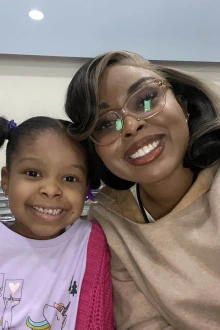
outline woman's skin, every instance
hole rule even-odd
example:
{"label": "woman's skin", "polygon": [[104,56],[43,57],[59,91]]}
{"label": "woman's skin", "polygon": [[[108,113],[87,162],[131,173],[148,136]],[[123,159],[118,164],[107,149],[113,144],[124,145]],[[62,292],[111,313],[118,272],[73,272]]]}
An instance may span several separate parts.
{"label": "woman's skin", "polygon": [[[162,111],[145,121],[136,119],[128,114],[123,117],[124,124],[122,134],[120,138],[111,144],[106,146],[95,145],[96,150],[99,155],[107,167],[116,175],[126,180],[136,182],[140,184],[140,195],[143,204],[154,219],[159,219],[171,211],[178,203],[190,188],[193,180],[193,174],[190,170],[183,167],[183,158],[188,146],[189,134],[185,106],[181,107],[174,96],[172,90],[165,86],[164,87],[166,99],[166,104]],[[155,73],[144,68],[128,66],[110,66],[105,72],[101,80],[100,87],[100,114],[104,112],[121,108],[124,104],[128,97],[128,91],[129,87],[141,78],[145,77],[162,78]],[[159,145],[147,155],[134,159],[128,157],[133,154],[138,151],[137,150],[158,140],[160,141]],[[133,92],[146,83],[142,81]]]}

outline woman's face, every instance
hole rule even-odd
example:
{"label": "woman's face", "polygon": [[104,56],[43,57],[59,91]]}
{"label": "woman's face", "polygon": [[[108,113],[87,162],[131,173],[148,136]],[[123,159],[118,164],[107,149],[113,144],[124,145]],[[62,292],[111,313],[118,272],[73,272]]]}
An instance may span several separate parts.
{"label": "woman's face", "polygon": [[[121,136],[114,142],[106,146],[95,145],[96,150],[102,160],[112,173],[126,180],[140,183],[156,183],[170,176],[176,170],[182,166],[184,155],[187,148],[189,136],[188,126],[184,112],[174,96],[171,89],[165,86],[164,89],[166,99],[166,103],[162,111],[147,120],[138,120],[128,114],[124,115],[123,120],[123,130]],[[141,78],[145,77],[162,78],[157,74],[144,68],[128,66],[112,66],[106,70],[101,81],[100,88],[100,105],[104,106],[105,110],[100,110],[100,116],[104,112],[122,108],[128,97],[128,88]],[[147,82],[145,81],[138,85],[136,89],[138,89]]]}

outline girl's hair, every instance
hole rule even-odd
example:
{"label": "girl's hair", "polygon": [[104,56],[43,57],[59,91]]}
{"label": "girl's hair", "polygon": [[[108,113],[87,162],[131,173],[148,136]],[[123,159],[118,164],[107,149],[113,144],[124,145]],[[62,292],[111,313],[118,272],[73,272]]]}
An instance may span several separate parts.
{"label": "girl's hair", "polygon": [[[77,72],[73,78],[68,88],[67,93],[65,108],[66,113],[75,124],[78,130],[74,133],[82,134],[84,138],[88,137],[92,132],[99,114],[99,87],[103,74],[108,67],[116,65],[121,66],[131,66],[144,68],[152,71],[158,74],[172,86],[173,92],[180,104],[186,103],[189,116],[189,142],[187,151],[184,157],[184,166],[190,168],[193,172],[197,173],[202,169],[212,165],[216,161],[220,158],[220,98],[207,83],[189,74],[163,66],[153,64],[148,61],[139,55],[125,51],[118,51],[107,53],[99,56],[82,66]],[[117,177],[107,169],[99,157],[98,158],[100,178],[108,185],[116,189],[127,189],[134,184]]]}
{"label": "girl's hair", "polygon": [[71,131],[75,130],[73,123],[69,122],[69,121],[42,116],[39,116],[28,119],[16,127],[12,127],[6,119],[0,116],[0,147],[4,144],[5,140],[8,140],[6,151],[6,166],[10,172],[12,157],[17,153],[18,153],[21,147],[25,147],[25,143],[32,141],[35,141],[36,137],[45,132],[49,130],[56,133],[60,135],[65,135],[71,140],[79,143],[82,147],[85,153],[85,157],[87,165],[87,181],[91,188],[96,189],[100,186],[100,180],[96,173],[97,173],[97,167],[96,158],[90,141],[80,141],[78,136],[73,135]]}

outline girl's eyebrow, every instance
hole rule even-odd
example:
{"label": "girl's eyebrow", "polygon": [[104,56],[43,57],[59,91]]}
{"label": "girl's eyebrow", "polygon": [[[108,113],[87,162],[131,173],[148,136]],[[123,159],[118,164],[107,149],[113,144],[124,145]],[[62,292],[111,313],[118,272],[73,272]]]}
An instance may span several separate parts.
{"label": "girl's eyebrow", "polygon": [[[143,77],[139,79],[130,86],[127,91],[127,95],[129,96],[136,91],[141,84],[146,81],[155,79],[157,78],[153,77],[147,76],[149,77]],[[110,107],[108,103],[104,102],[100,104],[99,107],[100,110],[104,110]]]}
{"label": "girl's eyebrow", "polygon": [[[34,161],[39,163],[44,164],[43,160],[40,159],[35,157],[23,157],[25,158],[21,158],[19,161],[19,163],[21,163],[27,161]],[[73,167],[80,170],[84,173],[86,173],[86,169],[82,166],[84,165],[78,164],[70,164],[65,168],[72,167]]]}
{"label": "girl's eyebrow", "polygon": [[25,157],[20,159],[19,158],[19,163],[21,163],[27,161],[36,161],[40,163],[44,163],[43,162],[41,159],[34,157]]}
{"label": "girl's eyebrow", "polygon": [[67,167],[73,167],[80,170],[85,174],[86,174],[86,170],[83,165],[79,164],[69,164],[71,165]]}

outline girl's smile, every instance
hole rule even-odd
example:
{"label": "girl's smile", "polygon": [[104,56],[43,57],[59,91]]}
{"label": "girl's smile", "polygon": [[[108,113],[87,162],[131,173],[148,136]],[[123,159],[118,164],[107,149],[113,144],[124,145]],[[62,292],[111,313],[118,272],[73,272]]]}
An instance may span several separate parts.
{"label": "girl's smile", "polygon": [[80,217],[86,196],[87,186],[87,166],[85,158],[81,148],[75,141],[75,143],[65,136],[61,136],[56,133],[48,130],[42,133],[29,143],[22,143],[18,152],[12,159],[10,174],[6,168],[2,169],[2,180],[4,184],[4,190],[8,193],[10,207],[15,217],[15,222],[12,229],[22,235],[34,239],[48,239],[59,235],[65,228],[73,223],[76,219]]}
{"label": "girl's smile", "polygon": [[53,207],[55,208],[48,206],[49,207],[37,206],[30,206],[30,210],[32,211],[34,215],[44,220],[51,221],[57,221],[62,219],[65,214],[66,210],[63,209],[58,207]]}

